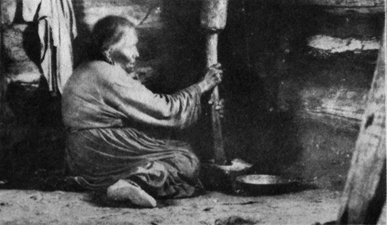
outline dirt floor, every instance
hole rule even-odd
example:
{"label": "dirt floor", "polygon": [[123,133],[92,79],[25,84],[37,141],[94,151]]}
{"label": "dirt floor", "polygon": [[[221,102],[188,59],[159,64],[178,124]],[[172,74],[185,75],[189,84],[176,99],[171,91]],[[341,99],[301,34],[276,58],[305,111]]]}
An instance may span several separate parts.
{"label": "dirt floor", "polygon": [[271,196],[246,197],[227,195],[217,192],[210,192],[198,197],[187,199],[159,201],[156,209],[136,209],[124,204],[115,204],[107,203],[100,197],[84,192],[65,192],[61,191],[47,192],[31,190],[0,190],[0,224],[148,224],[153,225],[170,224],[201,224],[205,225],[214,224],[308,224],[322,224],[336,219],[338,213],[340,192],[317,189],[294,193]]}

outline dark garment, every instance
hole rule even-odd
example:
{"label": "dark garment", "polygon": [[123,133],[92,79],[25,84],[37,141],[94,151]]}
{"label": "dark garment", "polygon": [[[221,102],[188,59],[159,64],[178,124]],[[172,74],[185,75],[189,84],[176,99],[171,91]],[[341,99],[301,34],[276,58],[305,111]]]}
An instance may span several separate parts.
{"label": "dark garment", "polygon": [[135,181],[145,190],[155,197],[187,197],[192,195],[198,182],[199,162],[196,156],[192,152],[190,145],[184,142],[169,139],[167,129],[182,129],[191,125],[197,120],[200,114],[200,98],[202,91],[198,85],[194,85],[172,95],[154,94],[139,82],[130,78],[122,68],[100,61],[96,61],[85,65],[77,69],[66,85],[62,99],[62,111],[65,125],[69,128],[66,151],[67,157],[67,163],[71,173],[84,187],[94,190],[105,190],[120,179],[129,179]]}

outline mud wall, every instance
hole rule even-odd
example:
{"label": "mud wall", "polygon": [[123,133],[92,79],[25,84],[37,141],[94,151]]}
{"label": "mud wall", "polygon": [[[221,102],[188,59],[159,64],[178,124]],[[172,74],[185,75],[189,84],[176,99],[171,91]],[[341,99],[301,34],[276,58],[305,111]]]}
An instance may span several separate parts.
{"label": "mud wall", "polygon": [[[330,1],[317,5],[312,1],[290,2],[276,1],[269,4],[262,1],[246,1],[232,0],[229,6],[229,14],[226,29],[220,34],[219,59],[225,70],[225,79],[219,91],[226,102],[226,112],[224,122],[225,147],[229,159],[240,158],[254,164],[253,172],[281,174],[306,180],[322,188],[342,189],[357,135],[359,122],[364,111],[364,102],[372,77],[385,14],[380,8],[382,2],[378,1],[363,8],[353,8],[355,1],[340,1],[340,8],[325,7]],[[21,177],[35,171],[49,172],[62,169],[64,134],[60,114],[60,96],[49,93],[36,63],[38,42],[34,25],[20,19],[21,0],[2,0],[1,5],[3,55],[1,64],[4,69],[1,77],[3,86],[1,94],[2,104],[0,158],[2,174],[14,174],[9,179],[15,179],[15,171],[19,171]],[[137,68],[145,85],[157,92],[170,93],[196,82],[203,73],[205,32],[199,27],[200,1],[160,0],[77,0],[73,2],[77,22],[78,35],[74,42],[74,54],[76,66],[85,58],[90,30],[98,19],[110,14],[125,16],[138,25],[140,38],[139,49],[141,55]],[[196,126],[183,133],[170,133],[172,137],[181,138],[191,142],[203,162],[212,158],[212,143],[208,108],[204,107],[203,117]]]}

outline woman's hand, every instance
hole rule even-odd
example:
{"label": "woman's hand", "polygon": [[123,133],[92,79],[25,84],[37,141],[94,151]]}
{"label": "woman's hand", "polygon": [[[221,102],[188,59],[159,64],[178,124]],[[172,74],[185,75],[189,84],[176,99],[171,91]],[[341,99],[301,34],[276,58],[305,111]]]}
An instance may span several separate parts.
{"label": "woman's hand", "polygon": [[[225,112],[225,103],[224,99],[220,99],[217,103],[216,102],[215,109],[219,115],[220,118],[224,118],[226,113]],[[215,103],[213,102],[211,98],[208,103],[211,105]]]}
{"label": "woman's hand", "polygon": [[206,92],[211,90],[216,86],[222,81],[223,73],[222,69],[220,64],[217,64],[213,65],[208,68],[206,73],[203,79],[198,83],[203,92]]}

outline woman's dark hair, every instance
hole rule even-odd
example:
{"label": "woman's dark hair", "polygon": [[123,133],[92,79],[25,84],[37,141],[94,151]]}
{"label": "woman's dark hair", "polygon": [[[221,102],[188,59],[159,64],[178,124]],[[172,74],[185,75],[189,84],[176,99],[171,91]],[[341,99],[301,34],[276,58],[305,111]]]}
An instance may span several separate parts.
{"label": "woman's dark hair", "polygon": [[91,33],[92,48],[90,54],[93,58],[102,56],[102,54],[112,46],[116,44],[121,41],[121,40],[128,28],[132,28],[135,29],[135,25],[125,18],[118,16],[107,16],[98,21],[94,26]]}

